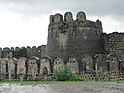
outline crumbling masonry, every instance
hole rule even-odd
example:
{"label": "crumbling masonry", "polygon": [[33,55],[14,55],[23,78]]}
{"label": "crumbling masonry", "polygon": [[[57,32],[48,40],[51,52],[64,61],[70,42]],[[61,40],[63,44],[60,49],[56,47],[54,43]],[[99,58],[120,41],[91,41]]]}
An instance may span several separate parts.
{"label": "crumbling masonry", "polygon": [[1,74],[0,78],[3,79],[7,78],[10,79],[17,78],[30,80],[41,79],[48,75],[52,74],[54,71],[60,68],[63,68],[65,64],[69,66],[71,71],[74,73],[79,74],[93,72],[98,71],[96,72],[102,73],[111,72],[124,73],[124,33],[122,33],[114,32],[109,34],[103,33],[102,24],[102,22],[98,20],[95,22],[89,20],[88,21],[84,12],[80,11],[81,12],[78,12],[76,16],[76,20],[73,19],[73,16],[71,12],[67,12],[64,14],[64,18],[61,14],[50,15],[50,22],[48,28],[48,36],[47,45],[43,45],[38,47],[24,47],[20,48],[18,47],[9,49],[8,47],[1,49],[0,47],[0,74]]}

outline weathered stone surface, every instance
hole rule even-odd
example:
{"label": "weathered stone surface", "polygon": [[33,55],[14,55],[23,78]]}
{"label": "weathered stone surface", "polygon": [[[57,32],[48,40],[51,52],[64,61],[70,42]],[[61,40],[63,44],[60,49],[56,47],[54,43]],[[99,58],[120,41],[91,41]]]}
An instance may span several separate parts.
{"label": "weathered stone surface", "polygon": [[102,28],[102,22],[98,20],[96,20],[96,25],[100,28]]}
{"label": "weathered stone surface", "polygon": [[3,58],[12,58],[12,54],[11,50],[7,47],[5,48],[3,48],[2,55]]}
{"label": "weathered stone surface", "polygon": [[85,54],[82,58],[82,66],[84,71],[85,69],[85,72],[89,72],[93,71],[93,61],[92,56],[86,55]]}
{"label": "weathered stone surface", "polygon": [[54,21],[54,15],[50,15],[50,23],[53,23]]}
{"label": "weathered stone surface", "polygon": [[50,58],[48,57],[42,57],[40,61],[40,73],[38,74],[42,75],[46,75],[47,73],[47,75],[51,73],[50,67],[51,69],[50,64]]}
{"label": "weathered stone surface", "polygon": [[66,12],[64,16],[64,21],[67,22],[72,22],[73,20],[73,16],[71,12]]}
{"label": "weathered stone surface", "polygon": [[29,59],[28,60],[28,64],[27,62],[28,66],[27,75],[27,77],[28,75],[27,80],[35,80],[37,78],[38,74],[38,63],[37,65],[39,58],[37,57],[33,57]]}
{"label": "weathered stone surface", "polygon": [[[83,55],[91,55],[91,57],[98,53],[103,53],[103,46],[104,48],[102,41],[102,36],[101,38],[102,32],[102,28],[98,27],[96,22],[91,22],[93,21],[86,20],[86,16],[84,12],[78,12],[76,20],[73,20],[72,15],[70,12],[67,12],[64,17],[64,21],[63,23],[59,21],[58,22],[57,24],[49,24],[48,34],[47,51],[47,56],[48,56],[52,59],[52,63],[54,63],[54,59],[58,57],[64,59],[64,63],[67,63],[70,57],[74,57],[79,59],[81,59],[77,61],[82,65],[81,60],[83,57]],[[85,69],[85,67],[81,66],[80,67],[80,71]],[[100,24],[100,20],[98,23]],[[60,17],[59,18],[60,20]]]}
{"label": "weathered stone surface", "polygon": [[68,61],[67,65],[72,73],[78,74],[79,72],[78,62],[77,62],[76,58],[69,58],[69,63]]}
{"label": "weathered stone surface", "polygon": [[[50,18],[50,22],[48,30],[48,36],[47,45],[43,45],[36,47],[37,46],[29,47],[25,48],[25,47],[20,48],[18,47],[14,48],[12,47],[10,48],[6,47],[2,49],[1,47],[0,50],[0,61],[1,65],[0,72],[2,74],[1,78],[2,80],[5,76],[9,75],[9,77],[15,73],[17,73],[17,76],[21,78],[26,78],[27,73],[29,79],[35,79],[38,74],[40,75],[38,76],[46,75],[46,76],[50,74],[50,72],[55,72],[52,70],[55,70],[63,67],[63,65],[67,63],[72,69],[71,69],[73,73],[81,73],[96,72],[108,72],[106,71],[124,73],[124,33],[122,33],[114,32],[109,34],[103,33],[102,24],[101,20],[96,20],[96,22],[91,21],[86,19],[86,16],[84,12],[80,11],[81,12],[78,12],[76,16],[76,20],[73,20],[73,16],[71,12],[66,12],[64,15],[64,20],[62,15],[60,14],[51,15]],[[17,70],[14,66],[13,62],[15,62],[16,61],[12,58],[17,58]],[[37,62],[37,57],[40,58],[40,62]],[[14,73],[14,68],[16,69]],[[80,71],[77,71],[77,67],[78,69]],[[26,57],[27,58],[22,58],[22,57]],[[35,56],[35,58],[31,58]],[[97,71],[96,70],[97,67]]]}
{"label": "weathered stone surface", "polygon": [[38,47],[39,58],[41,58],[45,56],[47,56],[46,53],[47,45],[42,45]]}
{"label": "weathered stone surface", "polygon": [[10,47],[12,48],[9,50],[14,51],[14,47]]}
{"label": "weathered stone surface", "polygon": [[54,62],[54,71],[55,71],[64,67],[64,62],[62,58],[56,58]]}
{"label": "weathered stone surface", "polygon": [[[106,57],[102,54],[96,54],[94,57],[95,61],[94,65],[95,63],[95,69],[98,69],[96,70],[100,73],[108,71],[107,70]],[[98,67],[96,67],[96,66],[97,66]]]}
{"label": "weathered stone surface", "polygon": [[15,47],[14,56],[15,58],[19,58],[20,57],[19,50],[20,52],[20,48],[19,47]]}
{"label": "weathered stone surface", "polygon": [[0,48],[0,59],[2,56],[2,48]]}
{"label": "weathered stone surface", "polygon": [[44,57],[42,56],[46,56],[46,45],[42,45],[37,47],[35,46],[32,47],[32,48],[28,46],[26,49],[28,59],[29,58],[30,58],[34,56],[38,57],[39,58]]}
{"label": "weathered stone surface", "polygon": [[0,74],[0,79],[6,79],[7,74],[7,70],[6,66],[7,64],[8,58],[0,58],[0,72],[1,76]]}
{"label": "weathered stone surface", "polygon": [[80,21],[86,21],[86,16],[84,12],[82,11],[81,11],[77,13],[77,20]]}
{"label": "weathered stone surface", "polygon": [[107,63],[108,61],[109,63],[109,71],[112,72],[119,72],[119,68],[118,59],[116,55],[110,55],[112,54],[108,55]]}
{"label": "weathered stone surface", "polygon": [[55,14],[54,17],[54,23],[58,23],[63,21],[63,16],[60,14]]}
{"label": "weathered stone surface", "polygon": [[27,59],[23,57],[22,57],[18,59],[17,62],[17,75],[19,79],[22,78],[20,79],[24,79],[26,75],[26,63]]}
{"label": "weathered stone surface", "polygon": [[105,52],[105,53],[109,55],[110,59],[108,57],[109,62],[108,63],[110,66],[109,70],[114,71],[124,72],[124,66],[123,68],[124,58],[124,33],[113,32],[113,33],[108,34],[104,33],[102,36],[104,42]]}
{"label": "weathered stone surface", "polygon": [[15,79],[16,73],[16,69],[17,59],[15,58],[11,58],[13,59],[9,59],[7,62],[8,64],[8,72],[9,80],[13,79],[14,77]]}

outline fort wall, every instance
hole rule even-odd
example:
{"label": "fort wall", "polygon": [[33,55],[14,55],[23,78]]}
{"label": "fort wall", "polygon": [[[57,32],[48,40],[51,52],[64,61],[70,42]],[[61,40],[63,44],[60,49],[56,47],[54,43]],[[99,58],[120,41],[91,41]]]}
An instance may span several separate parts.
{"label": "fort wall", "polygon": [[[54,62],[55,58],[59,57],[64,59],[64,63],[67,63],[69,59],[70,58],[75,57],[77,58],[79,63],[82,63],[79,65],[86,64],[81,62],[83,62],[82,60],[85,55],[88,56],[90,56],[92,58],[95,54],[104,52],[103,51],[102,40],[101,36],[103,32],[102,31],[102,25],[101,21],[97,20],[95,21],[97,22],[90,21],[86,19],[86,16],[84,12],[80,11],[81,12],[78,12],[76,16],[76,20],[73,19],[73,16],[71,12],[66,12],[64,15],[64,17],[60,14],[51,15],[50,18],[50,23],[48,29],[48,34],[47,51],[47,56],[51,57],[51,58]],[[81,66],[80,68],[82,68]],[[85,69],[84,67],[83,69]],[[93,65],[93,62],[92,63]]]}
{"label": "fort wall", "polygon": [[31,46],[25,47],[20,47],[22,48],[16,47],[12,47],[10,48],[6,47],[2,49],[1,47],[0,50],[0,79],[6,79],[4,78],[13,79],[13,78],[20,79],[25,79],[30,80],[41,79],[45,76],[51,75],[51,74],[58,69],[62,68],[66,65],[69,67],[72,72],[77,74],[88,73],[101,73],[111,72],[124,73],[124,33],[120,33],[116,32],[110,33],[109,34],[103,33],[102,24],[102,22],[98,20],[94,21],[87,20],[86,14],[81,11],[76,14],[76,18],[74,21],[73,16],[74,15],[70,12],[66,12],[63,17],[63,15],[56,13],[58,14],[52,15],[50,17],[50,22],[48,28],[48,36],[47,45],[43,45],[36,47],[37,46],[29,47]]}

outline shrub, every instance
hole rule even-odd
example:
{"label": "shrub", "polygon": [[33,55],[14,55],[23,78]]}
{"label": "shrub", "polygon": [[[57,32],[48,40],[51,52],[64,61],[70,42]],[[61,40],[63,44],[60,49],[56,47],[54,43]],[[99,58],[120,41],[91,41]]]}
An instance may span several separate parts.
{"label": "shrub", "polygon": [[64,66],[64,68],[59,69],[55,71],[54,75],[56,79],[56,80],[61,81],[83,81],[85,79],[83,77],[72,73],[69,68],[68,66]]}
{"label": "shrub", "polygon": [[84,80],[83,76],[78,75],[74,74],[73,73],[69,80],[72,81],[84,81],[85,79]]}
{"label": "shrub", "polygon": [[72,75],[72,74],[68,67],[66,65],[65,67],[60,69],[56,70],[54,74],[56,79],[56,80],[60,81],[64,81],[69,80]]}

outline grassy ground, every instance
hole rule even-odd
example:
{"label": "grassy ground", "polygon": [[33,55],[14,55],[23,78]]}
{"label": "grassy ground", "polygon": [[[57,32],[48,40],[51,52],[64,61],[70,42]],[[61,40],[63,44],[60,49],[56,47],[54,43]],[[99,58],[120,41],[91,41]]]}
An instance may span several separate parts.
{"label": "grassy ground", "polygon": [[124,83],[124,80],[120,81],[24,81],[10,80],[12,81],[6,80],[2,80],[4,81],[0,81],[0,84],[4,83],[13,84],[26,85],[31,85],[44,84],[69,84],[70,85],[77,84],[77,85],[91,83],[91,82],[100,83],[110,83],[114,82],[119,83]]}
{"label": "grassy ground", "polygon": [[87,81],[19,81],[13,80],[9,81],[7,80],[3,80],[5,81],[0,81],[0,84],[4,83],[13,84],[27,85],[41,84],[80,84],[87,83]]}
{"label": "grassy ground", "polygon": [[3,80],[5,81],[0,81],[0,92],[3,93],[124,93],[124,81],[17,81],[13,80],[9,81],[5,80],[7,81]]}

